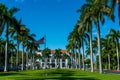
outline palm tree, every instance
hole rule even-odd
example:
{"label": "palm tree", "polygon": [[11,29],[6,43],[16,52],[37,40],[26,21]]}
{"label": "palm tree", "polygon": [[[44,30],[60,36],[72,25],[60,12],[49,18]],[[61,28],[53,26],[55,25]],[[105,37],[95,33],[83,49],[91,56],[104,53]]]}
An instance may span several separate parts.
{"label": "palm tree", "polygon": [[61,54],[62,54],[61,49],[57,49],[56,48],[55,53],[54,55],[57,60],[58,65],[58,69],[60,66],[60,58],[62,57]]}
{"label": "palm tree", "polygon": [[45,68],[48,67],[46,66],[48,62],[47,61],[48,58],[50,58],[51,50],[49,48],[45,48],[42,53],[45,60],[44,59],[45,64]]}
{"label": "palm tree", "polygon": [[79,26],[80,25],[76,24],[74,29],[73,32],[74,39],[76,40],[76,47],[78,50],[78,61],[79,69],[81,69],[80,61],[81,61],[80,53],[81,43],[81,38],[80,34],[78,30]]}
{"label": "palm tree", "polygon": [[111,8],[106,4],[107,2],[106,0],[105,2],[101,0],[97,0],[96,2],[96,0],[92,0],[92,1],[87,0],[89,4],[87,5],[91,6],[86,8],[88,9],[89,7],[89,13],[86,13],[85,18],[82,19],[84,19],[83,22],[84,25],[84,20],[88,19],[86,18],[90,18],[90,19],[96,26],[97,30],[98,42],[98,46],[99,60],[99,64],[100,68],[99,66],[100,70],[100,73],[102,73],[102,68],[101,53],[100,38],[100,21],[103,25],[105,21],[104,16],[105,15],[106,15],[112,19],[114,18],[112,14],[111,16]]}
{"label": "palm tree", "polygon": [[[81,48],[80,36],[78,30],[79,25],[76,24],[74,27],[74,29],[70,34],[69,38],[68,39],[72,41],[74,45],[73,49],[74,48],[75,59],[76,65],[75,65],[77,69],[77,65],[79,64],[79,70],[80,68],[80,46]],[[77,61],[77,55],[79,56],[78,60],[78,64]],[[77,53],[77,48],[78,49],[78,55]],[[72,46],[73,46],[73,45],[72,44]]]}
{"label": "palm tree", "polygon": [[69,53],[63,53],[62,58],[63,59],[65,60],[65,65],[67,69],[68,67],[68,60],[70,57]]}
{"label": "palm tree", "polygon": [[[81,23],[78,29],[80,31],[80,30],[82,27],[85,27],[87,32],[88,31],[89,34],[89,38],[90,40],[89,40],[89,43],[90,43],[90,60],[91,60],[91,72],[93,72],[93,50],[92,50],[92,21],[91,21],[92,20],[92,17],[89,15],[88,14],[90,14],[89,10],[90,11],[90,7],[92,6],[88,4],[84,4],[81,8],[80,10],[78,10],[78,12],[81,12],[81,15],[80,15],[80,20],[77,22],[80,23],[81,21],[83,21],[82,25]],[[87,19],[86,16],[87,16]],[[84,21],[83,21],[84,20]]]}
{"label": "palm tree", "polygon": [[11,28],[10,26],[9,33],[12,35],[10,36],[16,40],[17,49],[16,60],[16,67],[18,70],[18,56],[19,52],[20,38],[20,33],[22,29],[23,31],[24,27],[23,28],[24,25],[20,22],[22,22],[21,18],[20,20],[17,20],[14,16],[12,19],[12,23],[13,23]]}
{"label": "palm tree", "polygon": [[72,62],[73,64],[72,60],[73,54],[72,52],[73,48],[72,50],[73,47],[71,43],[70,44],[70,41],[66,47],[67,51],[70,55],[70,59],[71,63],[70,61],[69,66],[71,66],[72,69]]}
{"label": "palm tree", "polygon": [[[94,41],[93,39],[92,42],[93,47],[92,45],[93,51],[93,55],[94,53],[95,58],[93,58],[93,59],[97,58],[98,47],[97,46],[97,37],[94,37]],[[97,67],[97,60],[96,62],[96,69]],[[94,59],[93,61],[95,61]]]}
{"label": "palm tree", "polygon": [[107,35],[112,39],[114,40],[112,41],[115,41],[116,48],[117,58],[117,70],[119,70],[119,51],[118,47],[119,49],[119,44],[120,32],[118,31],[113,30],[115,29],[111,29],[109,34]]}
{"label": "palm tree", "polygon": [[34,69],[34,63],[33,65],[34,61],[34,55],[35,51],[39,51],[38,50],[39,45],[34,43],[35,39],[33,38],[31,38],[31,39],[27,41],[27,49],[29,50],[30,54],[29,53],[30,56],[29,57],[31,61],[31,65],[30,68],[33,69]]}
{"label": "palm tree", "polygon": [[7,69],[7,60],[8,46],[8,32],[9,26],[10,26],[12,22],[11,23],[12,19],[12,18],[14,14],[14,13],[18,11],[18,8],[11,8],[9,11],[8,9],[4,4],[0,3],[0,14],[1,12],[0,17],[0,28],[1,30],[0,31],[1,35],[3,31],[5,26],[6,26],[6,44],[5,48],[6,46],[5,51],[5,66],[4,70],[6,73]]}
{"label": "palm tree", "polygon": [[81,39],[79,40],[81,40],[82,52],[82,59],[83,69],[83,71],[85,66],[84,65],[84,44],[86,43],[87,45],[87,39],[89,39],[89,37],[87,33],[86,34],[84,28],[81,28],[80,32],[79,33]]}
{"label": "palm tree", "polygon": [[[8,47],[9,55],[7,55],[11,57],[10,58],[11,68],[13,68],[13,54],[14,54],[16,50],[15,46],[16,46],[13,41],[14,40],[10,40],[8,44],[9,46]],[[9,57],[8,58],[9,60]]]}
{"label": "palm tree", "polygon": [[108,59],[108,68],[110,71],[110,50],[112,49],[111,46],[112,46],[109,38],[107,36],[106,38],[102,38],[101,41],[102,46],[103,45],[102,51],[103,50],[105,54],[106,52]]}
{"label": "palm tree", "polygon": [[76,37],[77,39],[76,35],[76,31],[75,30],[69,34],[68,39],[68,43],[67,47],[70,51],[71,55],[71,68],[73,68],[73,58],[75,53],[75,49],[77,45],[76,44]]}
{"label": "palm tree", "polygon": [[26,44],[25,42],[26,50],[26,71],[28,68],[28,54],[31,47],[30,43],[31,45],[32,43],[31,42],[35,41],[34,37],[37,35],[33,34],[30,34],[28,31],[28,36],[26,36]]}
{"label": "palm tree", "polygon": [[23,28],[20,33],[21,37],[20,35],[22,43],[22,68],[21,68],[23,71],[24,63],[24,51],[26,40],[27,39],[28,39],[29,28],[28,30],[24,25]]}
{"label": "palm tree", "polygon": [[43,51],[43,56],[45,56],[47,58],[51,57],[50,56],[51,50],[49,48],[45,48]]}

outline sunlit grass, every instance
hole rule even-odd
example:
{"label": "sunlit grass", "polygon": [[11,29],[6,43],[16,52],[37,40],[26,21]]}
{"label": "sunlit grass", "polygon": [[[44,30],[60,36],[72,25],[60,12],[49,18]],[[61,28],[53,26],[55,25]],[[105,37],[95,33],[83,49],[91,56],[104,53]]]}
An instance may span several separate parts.
{"label": "sunlit grass", "polygon": [[118,74],[110,74],[106,73],[104,74],[100,74],[97,72],[92,73],[89,71],[74,70],[72,69],[73,70],[69,69],[49,69],[45,70],[35,70],[27,71],[11,72],[1,72],[0,75],[0,80],[44,80],[42,79],[51,80],[120,80],[120,75]]}

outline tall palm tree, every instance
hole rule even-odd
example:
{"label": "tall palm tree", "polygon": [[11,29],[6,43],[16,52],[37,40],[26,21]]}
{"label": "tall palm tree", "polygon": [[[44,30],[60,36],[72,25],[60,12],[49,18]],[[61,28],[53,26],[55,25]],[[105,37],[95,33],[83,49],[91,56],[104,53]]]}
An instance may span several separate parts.
{"label": "tall palm tree", "polygon": [[77,45],[76,44],[76,37],[77,39],[76,35],[76,31],[74,29],[73,32],[70,33],[68,37],[68,46],[66,46],[70,49],[71,57],[71,68],[73,68],[73,58],[75,53],[75,49]]}
{"label": "tall palm tree", "polygon": [[[81,44],[82,42],[81,42],[81,37],[78,31],[78,25],[75,25],[75,27],[73,31],[73,34],[72,35],[73,37],[72,38],[73,38],[74,43],[76,50],[78,49],[78,52],[75,53],[75,55],[76,57],[78,56],[78,63],[77,63],[77,61],[75,61],[76,62],[76,64],[78,64],[79,65],[79,69],[81,69],[81,61],[83,60],[81,59],[80,54],[82,52],[80,50],[81,49]],[[76,60],[76,58],[75,59]],[[77,53],[78,53],[78,54]],[[76,65],[77,66],[77,65]]]}
{"label": "tall palm tree", "polygon": [[[23,58],[24,58],[24,48],[25,48],[25,42],[26,42],[26,40],[28,39],[28,33],[29,33],[29,29],[26,28],[25,26],[21,24],[21,20],[20,21],[17,21],[17,19],[16,18],[13,18],[13,24],[12,24],[12,27],[9,29],[9,33],[11,33],[11,37],[13,37],[14,36],[16,39],[17,40],[17,54],[16,54],[16,66],[18,68],[18,52],[19,52],[19,44],[20,44],[20,40],[22,42],[22,67],[21,68],[23,70],[23,67],[24,66],[23,63],[24,61]],[[15,35],[15,36],[14,36]]]}
{"label": "tall palm tree", "polygon": [[34,43],[35,39],[32,37],[31,39],[27,41],[27,48],[29,51],[30,52],[29,57],[31,61],[31,65],[30,68],[33,69],[34,69],[34,63],[33,65],[34,61],[34,55],[35,51],[39,51],[38,50],[39,45]]}
{"label": "tall palm tree", "polygon": [[23,28],[20,33],[21,37],[22,45],[22,69],[21,67],[22,71],[24,67],[24,51],[26,40],[27,39],[28,39],[29,28],[28,30],[24,25]]}
{"label": "tall palm tree", "polygon": [[80,42],[81,40],[82,53],[82,59],[83,69],[83,71],[85,67],[84,63],[84,59],[85,55],[84,57],[85,53],[84,55],[85,50],[84,52],[84,48],[85,42],[87,45],[87,39],[89,39],[89,37],[87,33],[85,33],[85,29],[83,28],[82,27],[79,33],[79,34],[81,38]]}
{"label": "tall palm tree", "polygon": [[12,18],[14,14],[14,13],[18,11],[18,8],[12,8],[8,10],[8,9],[4,4],[0,3],[0,14],[1,12],[0,17],[0,29],[1,29],[0,33],[2,33],[4,29],[5,25],[6,27],[6,44],[5,48],[6,46],[5,51],[5,66],[4,70],[6,73],[7,69],[7,60],[8,46],[8,32],[9,26],[10,26],[12,22],[11,23],[12,19]]}
{"label": "tall palm tree", "polygon": [[115,41],[116,48],[117,58],[117,70],[119,70],[119,44],[120,32],[118,31],[113,30],[115,29],[111,29],[109,34],[107,35],[110,37]]}
{"label": "tall palm tree", "polygon": [[71,63],[73,63],[72,59],[73,55],[72,50],[73,52],[73,47],[71,43],[69,42],[66,46],[67,51],[70,55],[70,62],[69,66],[71,66],[71,69],[73,64]]}
{"label": "tall palm tree", "polygon": [[[111,9],[106,3],[109,1],[105,1],[105,2],[102,0],[96,0],[98,1],[94,0],[90,1],[91,0],[87,0],[89,4],[87,5],[91,6],[86,8],[88,9],[89,7],[89,13],[86,14],[85,18],[82,18],[86,20],[88,18],[89,18],[90,15],[90,19],[96,26],[97,30],[98,42],[98,46],[99,60],[99,64],[100,68],[99,66],[100,70],[100,73],[102,73],[102,67],[101,54],[101,50],[100,46],[101,48],[100,43],[100,21],[103,25],[105,20],[104,17],[104,15],[106,15],[112,19],[114,18],[113,15],[110,15],[111,11]],[[83,19],[83,23],[84,25],[84,21]]]}
{"label": "tall palm tree", "polygon": [[28,68],[28,54],[31,47],[30,43],[31,44],[32,44],[31,41],[32,43],[35,39],[33,38],[37,35],[34,34],[30,34],[28,31],[28,36],[26,36],[26,44],[25,42],[26,50],[26,71]]}
{"label": "tall palm tree", "polygon": [[[89,43],[90,43],[90,60],[91,60],[91,72],[93,72],[93,50],[92,50],[92,21],[91,20],[92,20],[92,18],[91,15],[87,15],[90,14],[90,10],[91,8],[90,7],[92,6],[90,4],[84,4],[81,8],[80,10],[78,10],[78,12],[81,12],[81,15],[80,15],[80,20],[78,21],[78,23],[82,22],[82,24],[81,23],[78,29],[80,31],[80,30],[83,27],[87,28],[85,30],[88,31],[89,34]],[[86,16],[88,16],[86,17]],[[83,21],[83,22],[82,21]]]}
{"label": "tall palm tree", "polygon": [[[8,44],[9,46],[8,46],[9,55],[8,56],[10,56],[8,58],[10,60],[10,63],[11,63],[11,68],[13,67],[13,54],[15,53],[16,50],[16,47],[15,47],[16,45],[14,43],[13,40],[10,40]],[[9,58],[10,58],[10,59]]]}
{"label": "tall palm tree", "polygon": [[20,33],[22,29],[23,31],[24,27],[23,28],[24,25],[20,22],[22,22],[21,18],[20,20],[17,20],[14,16],[12,19],[12,23],[14,24],[10,25],[13,27],[10,27],[9,32],[11,35],[11,37],[15,39],[16,41],[17,48],[16,61],[16,67],[18,70],[18,56],[19,52],[20,38]]}
{"label": "tall palm tree", "polygon": [[[92,45],[93,51],[93,55],[94,53],[95,58],[93,58],[93,59],[97,58],[98,50],[97,41],[97,37],[94,37],[94,41],[93,39],[92,42],[93,47]],[[96,63],[96,69],[98,65],[97,64],[97,60]],[[94,59],[93,61],[95,61]]]}
{"label": "tall palm tree", "polygon": [[78,61],[79,69],[81,69],[80,61],[81,61],[80,53],[81,43],[81,37],[78,30],[79,26],[80,25],[76,25],[74,31],[75,36],[76,40],[76,44],[78,49]]}
{"label": "tall palm tree", "polygon": [[108,60],[108,68],[110,71],[110,63],[111,65],[110,60],[110,51],[112,48],[112,46],[109,38],[106,36],[106,38],[103,38],[101,41],[102,46],[103,44],[103,49],[102,50],[107,54]]}
{"label": "tall palm tree", "polygon": [[[71,36],[73,36],[71,37],[74,42],[75,48],[77,50],[78,49],[78,55],[76,50],[76,53],[75,53],[75,60],[77,64],[77,56],[78,56],[78,65],[79,65],[79,69],[81,69],[81,66],[80,66],[80,48],[81,48],[81,37],[78,31],[78,27],[80,26],[76,24],[74,27],[74,30],[72,32]],[[77,65],[76,65],[77,66]],[[77,68],[77,67],[76,68]]]}

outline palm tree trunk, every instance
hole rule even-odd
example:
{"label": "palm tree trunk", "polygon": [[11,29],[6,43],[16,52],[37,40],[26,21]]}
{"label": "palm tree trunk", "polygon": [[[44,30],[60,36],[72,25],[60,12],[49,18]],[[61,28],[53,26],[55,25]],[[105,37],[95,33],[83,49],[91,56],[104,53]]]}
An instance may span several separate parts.
{"label": "palm tree trunk", "polygon": [[32,52],[31,54],[31,58],[30,62],[31,60],[30,64],[31,62],[30,68],[32,71],[32,64],[33,66],[32,59]]}
{"label": "palm tree trunk", "polygon": [[22,43],[22,69],[23,71],[24,63],[24,45]]}
{"label": "palm tree trunk", "polygon": [[11,52],[11,69],[13,66],[13,49]]}
{"label": "palm tree trunk", "polygon": [[83,70],[85,70],[84,59],[84,50],[83,39],[82,42],[82,58]]}
{"label": "palm tree trunk", "polygon": [[79,58],[78,59],[79,69],[81,69],[80,60],[81,60],[80,55],[80,48],[78,48],[78,56]]}
{"label": "palm tree trunk", "polygon": [[75,66],[77,70],[77,55],[76,52],[77,54],[77,49],[75,47]]}
{"label": "palm tree trunk", "polygon": [[28,70],[28,48],[26,51],[26,70]]}
{"label": "palm tree trunk", "polygon": [[100,28],[98,24],[97,25],[97,30],[98,42],[98,48],[99,60],[99,69],[101,75],[102,73],[102,63],[101,56],[101,52],[100,39]]}
{"label": "palm tree trunk", "polygon": [[19,49],[19,45],[18,36],[18,32],[17,34],[17,49],[16,60],[16,68],[18,71],[18,59]]}
{"label": "palm tree trunk", "polygon": [[91,72],[95,71],[93,69],[93,56],[92,43],[92,29],[90,27],[90,53],[91,65]]}
{"label": "palm tree trunk", "polygon": [[117,70],[119,70],[119,56],[118,45],[118,39],[116,42],[116,46],[117,58]]}
{"label": "palm tree trunk", "polygon": [[108,66],[109,70],[111,70],[110,67],[110,54],[108,52]]}
{"label": "palm tree trunk", "polygon": [[7,60],[8,48],[8,25],[7,23],[6,35],[6,40],[5,53],[5,65],[4,72],[8,71],[7,70]]}
{"label": "palm tree trunk", "polygon": [[33,56],[33,61],[32,64],[33,62],[32,68],[34,71],[34,53]]}
{"label": "palm tree trunk", "polygon": [[70,64],[72,70],[73,67],[73,55],[72,57],[73,52],[71,55],[71,66]]}

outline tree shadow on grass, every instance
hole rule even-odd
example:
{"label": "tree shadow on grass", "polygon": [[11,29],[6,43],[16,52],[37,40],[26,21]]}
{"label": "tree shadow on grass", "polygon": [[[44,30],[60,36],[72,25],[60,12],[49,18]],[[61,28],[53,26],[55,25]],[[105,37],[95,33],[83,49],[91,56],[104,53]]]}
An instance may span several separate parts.
{"label": "tree shadow on grass", "polygon": [[2,72],[4,73],[0,73],[0,76],[5,76],[16,75],[23,75],[25,74],[16,73],[6,72]]}
{"label": "tree shadow on grass", "polygon": [[[47,74],[53,76],[54,76],[54,77],[48,78],[45,79],[48,80],[100,80],[93,77],[87,77],[87,75],[83,74],[75,75],[76,72],[75,71],[67,70],[56,69],[55,71],[51,71],[51,72]],[[56,78],[55,77],[55,76],[59,75],[61,76]],[[72,76],[73,76],[73,77],[72,78]]]}
{"label": "tree shadow on grass", "polygon": [[[17,77],[16,77],[13,75],[19,75],[20,76],[19,79],[15,79],[18,80],[101,80],[93,77],[88,77],[88,75],[84,74],[79,74],[79,72],[77,72],[74,70],[70,70],[64,69],[66,70],[62,69],[55,69],[53,70],[46,70],[46,72],[47,73],[43,72],[42,73],[38,71],[39,72],[33,73],[33,76],[32,73],[28,74],[30,73],[26,73],[22,72],[24,73],[20,73],[14,72],[16,73],[12,72],[4,73],[0,73],[0,76],[13,76],[15,77],[12,78],[19,78]],[[46,74],[46,75],[45,77],[44,74]]]}
{"label": "tree shadow on grass", "polygon": [[69,78],[65,77],[62,77],[58,78],[50,78],[52,79],[48,78],[50,79],[44,79],[47,80],[99,80],[101,79],[97,79],[89,77],[83,78]]}
{"label": "tree shadow on grass", "polygon": [[101,80],[99,79],[91,78],[87,77],[89,78],[44,78],[46,79],[40,78],[42,79],[38,78],[28,79],[17,79],[20,80]]}

